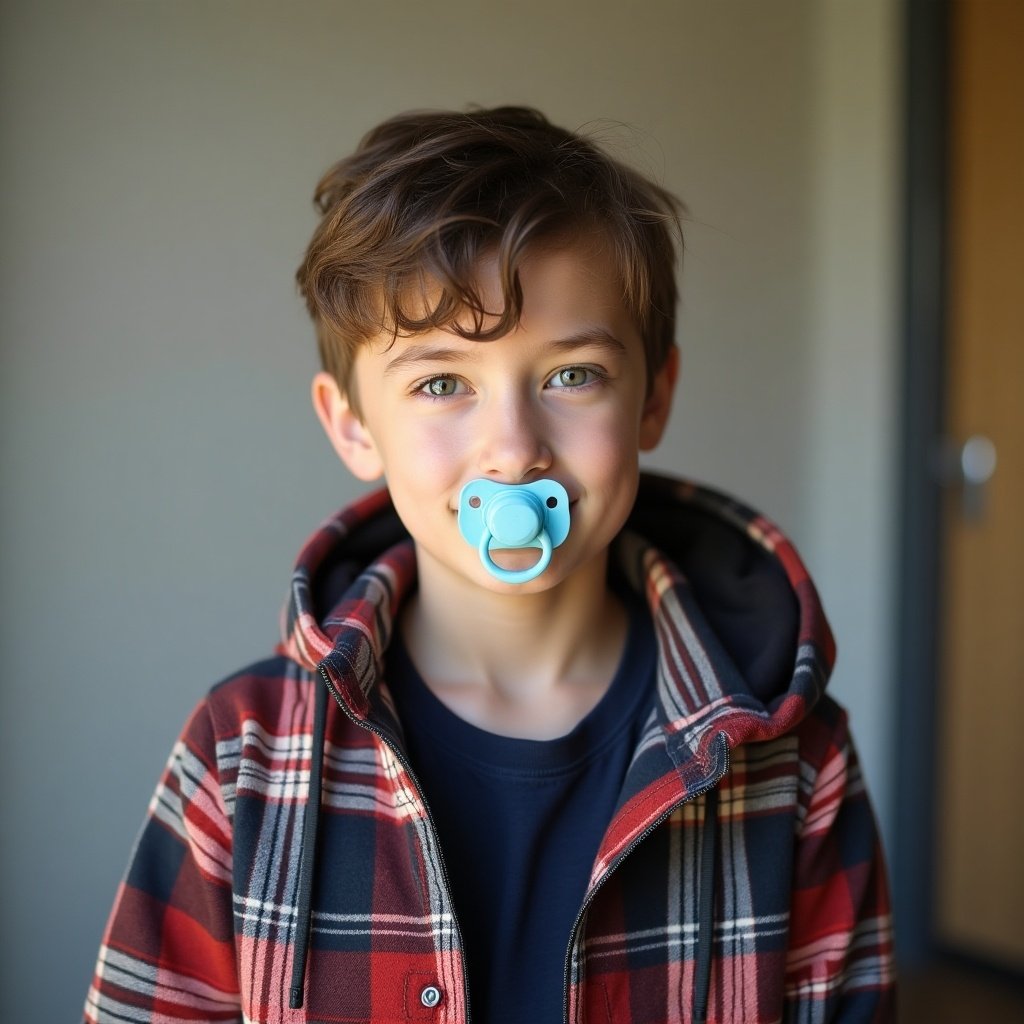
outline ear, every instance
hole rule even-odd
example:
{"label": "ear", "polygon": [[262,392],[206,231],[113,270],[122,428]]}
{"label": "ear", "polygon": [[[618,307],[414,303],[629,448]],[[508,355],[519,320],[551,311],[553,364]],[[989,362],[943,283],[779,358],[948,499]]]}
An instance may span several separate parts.
{"label": "ear", "polygon": [[373,481],[383,476],[383,463],[373,438],[360,417],[352,407],[350,400],[341,390],[333,375],[322,371],[313,378],[311,393],[312,403],[318,418],[334,448],[344,463],[356,478],[365,481]]}
{"label": "ear", "polygon": [[670,349],[661,368],[657,372],[653,380],[650,393],[645,400],[641,416],[639,436],[639,447],[641,451],[651,451],[660,441],[669,418],[679,366],[679,350],[673,345]]}

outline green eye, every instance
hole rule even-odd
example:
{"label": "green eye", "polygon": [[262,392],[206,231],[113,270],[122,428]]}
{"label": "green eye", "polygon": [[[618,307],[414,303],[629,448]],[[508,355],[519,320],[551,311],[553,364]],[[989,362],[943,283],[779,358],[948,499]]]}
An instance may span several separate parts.
{"label": "green eye", "polygon": [[589,378],[592,376],[592,372],[584,367],[569,367],[557,372],[551,380],[551,386],[558,388],[574,388],[582,386],[590,382]]}
{"label": "green eye", "polygon": [[444,397],[453,394],[457,389],[457,382],[455,378],[451,377],[436,377],[424,383],[423,387],[428,394],[435,397]]}

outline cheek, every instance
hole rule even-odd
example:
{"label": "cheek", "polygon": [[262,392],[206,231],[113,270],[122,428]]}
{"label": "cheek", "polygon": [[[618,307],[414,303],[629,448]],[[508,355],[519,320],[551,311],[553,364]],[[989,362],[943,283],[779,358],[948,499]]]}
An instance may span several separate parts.
{"label": "cheek", "polygon": [[617,407],[605,410],[590,418],[586,424],[577,424],[573,432],[573,446],[582,461],[580,469],[594,477],[614,475],[637,462],[638,448],[638,431],[637,418],[632,414],[632,410]]}
{"label": "cheek", "polygon": [[397,426],[393,434],[394,442],[386,460],[396,480],[401,480],[404,489],[427,495],[435,494],[450,488],[462,478],[464,448],[460,432],[452,430],[450,424],[443,424],[439,416],[437,422],[418,420],[414,423]]}
{"label": "cheek", "polygon": [[619,408],[591,421],[585,430],[580,431],[575,450],[574,471],[591,500],[587,504],[590,526],[587,533],[593,543],[606,546],[622,527],[634,504],[639,476],[638,435],[638,421],[629,408]]}

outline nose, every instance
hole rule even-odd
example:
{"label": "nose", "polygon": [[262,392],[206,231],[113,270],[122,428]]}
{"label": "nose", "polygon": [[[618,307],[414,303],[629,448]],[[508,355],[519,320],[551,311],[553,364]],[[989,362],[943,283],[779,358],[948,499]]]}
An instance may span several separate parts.
{"label": "nose", "polygon": [[515,395],[504,395],[487,404],[482,410],[478,424],[479,466],[482,475],[506,483],[525,482],[550,468],[553,455],[546,439],[542,415],[529,400]]}

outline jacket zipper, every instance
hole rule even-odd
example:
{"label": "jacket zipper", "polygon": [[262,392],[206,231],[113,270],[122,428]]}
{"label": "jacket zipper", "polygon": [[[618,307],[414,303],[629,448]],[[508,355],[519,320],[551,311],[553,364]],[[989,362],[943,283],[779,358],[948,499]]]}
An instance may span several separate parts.
{"label": "jacket zipper", "polygon": [[569,1024],[569,994],[572,953],[582,921],[595,896],[615,870],[619,867],[632,851],[676,811],[680,807],[702,796],[715,787],[728,772],[730,765],[730,750],[722,732],[717,734],[724,748],[724,765],[721,771],[707,781],[704,785],[671,806],[641,832],[609,867],[587,894],[571,930],[564,966],[563,1001],[563,1023]]}
{"label": "jacket zipper", "polygon": [[466,975],[465,956],[465,949],[454,907],[449,878],[444,860],[441,846],[430,810],[417,777],[405,755],[386,738],[380,730],[371,724],[356,717],[343,700],[322,663],[317,667],[329,691],[341,709],[354,724],[375,735],[385,747],[389,749],[403,767],[415,786],[418,796],[426,811],[426,820],[437,854],[446,898],[450,907],[455,934],[462,956],[462,969],[463,993],[465,1009],[465,1024],[470,1024],[470,997]]}

